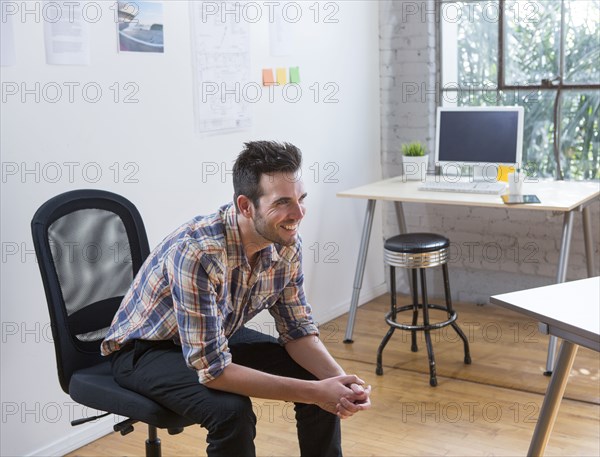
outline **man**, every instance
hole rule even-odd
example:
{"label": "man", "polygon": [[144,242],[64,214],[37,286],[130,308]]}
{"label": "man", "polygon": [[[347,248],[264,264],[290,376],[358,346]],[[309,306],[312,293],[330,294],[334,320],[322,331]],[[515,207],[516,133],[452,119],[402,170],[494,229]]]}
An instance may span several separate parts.
{"label": "man", "polygon": [[[254,454],[255,419],[249,396],[294,402],[301,456],[341,456],[340,420],[370,407],[370,390],[357,376],[345,374],[321,342],[304,294],[299,225],[304,216],[306,194],[300,175],[301,153],[294,145],[260,141],[246,144],[233,166],[234,201],[210,216],[194,218],[165,238],[144,263],[124,299],[102,344],[102,354],[112,354],[113,373],[118,384],[154,399],[159,403],[207,428],[207,453],[211,456],[250,456]],[[268,309],[275,321],[280,340],[244,328],[243,324],[264,309]]]}

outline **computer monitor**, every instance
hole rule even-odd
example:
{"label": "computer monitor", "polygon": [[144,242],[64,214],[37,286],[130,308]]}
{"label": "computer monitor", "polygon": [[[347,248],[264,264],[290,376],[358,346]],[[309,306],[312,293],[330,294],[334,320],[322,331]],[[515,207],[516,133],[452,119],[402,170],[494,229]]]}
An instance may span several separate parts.
{"label": "computer monitor", "polygon": [[435,152],[435,162],[440,166],[442,175],[455,176],[464,173],[465,166],[472,166],[473,170],[472,175],[474,179],[492,180],[496,178],[498,165],[510,165],[518,167],[522,159],[523,129],[524,109],[520,107],[438,107],[437,114]]}

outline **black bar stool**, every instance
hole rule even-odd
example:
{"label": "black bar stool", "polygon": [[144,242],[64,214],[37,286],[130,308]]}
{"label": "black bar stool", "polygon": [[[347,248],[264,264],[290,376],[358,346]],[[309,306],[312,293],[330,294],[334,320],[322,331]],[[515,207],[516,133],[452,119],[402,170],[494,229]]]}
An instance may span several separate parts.
{"label": "black bar stool", "polygon": [[[382,360],[382,352],[396,328],[403,330],[411,331],[411,351],[418,352],[416,331],[424,331],[429,361],[430,375],[430,386],[437,386],[436,368],[430,332],[451,325],[464,343],[464,364],[471,364],[469,345],[466,337],[456,322],[457,314],[452,308],[447,262],[448,250],[450,243],[446,237],[431,233],[411,233],[394,236],[385,241],[384,248],[384,261],[390,268],[391,302],[391,311],[386,314],[386,321],[390,328],[378,348],[376,375],[383,375]],[[425,269],[442,265],[446,306],[429,304],[427,293]],[[413,305],[397,307],[396,294],[395,267],[410,269],[411,273]],[[441,322],[429,323],[429,309],[437,309],[447,312],[448,319]],[[413,310],[412,325],[395,322],[398,313]],[[420,272],[422,303],[419,303],[418,291],[417,270]],[[423,310],[423,324],[417,324],[419,308]]]}

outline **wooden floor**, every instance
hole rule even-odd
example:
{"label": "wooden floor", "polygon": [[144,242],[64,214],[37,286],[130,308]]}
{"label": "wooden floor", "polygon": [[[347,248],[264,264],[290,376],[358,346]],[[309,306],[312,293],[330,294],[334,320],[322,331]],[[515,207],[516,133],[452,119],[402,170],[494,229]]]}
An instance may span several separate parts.
{"label": "wooden floor", "polygon": [[[547,346],[547,336],[538,334],[537,323],[512,312],[490,305],[456,304],[460,325],[468,336],[473,361],[472,365],[463,365],[462,344],[450,328],[438,331],[433,343],[438,371],[438,387],[429,388],[427,357],[423,340],[417,353],[410,352],[410,337],[397,330],[383,354],[384,376],[375,376],[376,349],[387,329],[383,316],[388,306],[388,296],[383,296],[358,309],[353,345],[343,344],[347,315],[321,325],[321,338],[348,373],[355,373],[372,385],[372,409],[343,422],[343,446],[345,456],[401,456],[408,455],[517,456],[526,454],[549,378],[543,376]],[[600,456],[600,359],[598,353],[580,347],[547,451],[546,456]],[[252,401],[258,419],[256,445],[258,456],[299,456],[292,407],[284,402],[256,399]],[[146,429],[137,425],[135,432],[123,437],[114,433],[73,452],[68,456],[143,456]],[[206,431],[198,426],[188,427],[181,435],[171,436],[161,430],[163,456],[205,456]]]}

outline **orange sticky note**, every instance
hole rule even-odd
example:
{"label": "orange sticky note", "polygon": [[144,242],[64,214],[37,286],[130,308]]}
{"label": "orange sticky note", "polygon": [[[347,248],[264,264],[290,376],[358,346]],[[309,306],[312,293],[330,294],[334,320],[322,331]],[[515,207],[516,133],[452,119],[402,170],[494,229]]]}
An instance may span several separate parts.
{"label": "orange sticky note", "polygon": [[285,85],[287,82],[287,75],[286,68],[277,68],[276,73],[277,84],[280,85]]}
{"label": "orange sticky note", "polygon": [[268,86],[273,85],[276,83],[275,82],[272,69],[264,69],[263,68],[262,73],[263,86]]}

